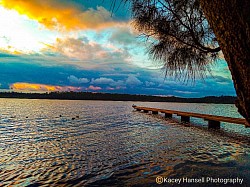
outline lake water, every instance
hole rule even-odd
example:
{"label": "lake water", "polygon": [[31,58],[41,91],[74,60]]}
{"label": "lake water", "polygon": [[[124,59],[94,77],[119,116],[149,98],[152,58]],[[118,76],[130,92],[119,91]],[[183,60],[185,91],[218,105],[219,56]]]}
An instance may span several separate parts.
{"label": "lake water", "polygon": [[[204,180],[220,178],[217,183],[206,181],[200,184],[194,183],[182,183],[181,186],[210,186],[223,185],[221,179],[243,179],[243,184],[233,184],[236,186],[250,186],[250,130],[241,125],[223,123],[220,130],[208,130],[206,122],[196,119],[190,120],[193,125],[181,124],[178,118],[166,119],[162,116],[133,111],[132,104],[154,107],[211,114],[235,117],[240,117],[234,105],[209,104],[129,102],[95,101],[31,100],[18,99],[0,99],[0,186],[165,186],[177,186],[176,183],[160,185],[155,182],[157,176],[166,177],[170,179],[181,179],[185,178],[196,179],[204,177]],[[233,186],[228,180],[227,186]]]}

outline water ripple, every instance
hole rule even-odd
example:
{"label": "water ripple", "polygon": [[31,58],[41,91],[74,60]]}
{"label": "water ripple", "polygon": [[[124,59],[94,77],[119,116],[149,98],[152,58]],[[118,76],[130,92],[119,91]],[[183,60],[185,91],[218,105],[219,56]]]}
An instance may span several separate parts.
{"label": "water ripple", "polygon": [[[132,112],[131,102],[74,101],[31,100],[13,99],[0,99],[0,137],[0,186],[124,186],[138,185],[143,186],[155,186],[155,176],[161,175],[167,177],[193,177],[203,175],[222,177],[237,176],[245,179],[246,184],[249,184],[250,173],[249,150],[249,132],[244,129],[237,129],[229,127],[218,132],[209,131],[203,126],[180,125],[175,119],[165,120],[162,116],[158,116],[136,112]],[[186,105],[169,104],[168,108],[177,106],[185,110]],[[188,104],[189,108],[198,108],[199,104]],[[202,105],[201,109],[205,109],[209,105]],[[138,104],[151,106],[151,103]],[[222,107],[219,111],[223,110],[224,105],[216,105]],[[163,103],[157,106],[162,108]]]}

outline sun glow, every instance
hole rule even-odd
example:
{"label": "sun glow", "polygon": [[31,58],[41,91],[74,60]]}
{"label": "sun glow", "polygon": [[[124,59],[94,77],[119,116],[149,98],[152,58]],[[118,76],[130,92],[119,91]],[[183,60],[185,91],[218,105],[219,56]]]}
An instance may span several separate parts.
{"label": "sun glow", "polygon": [[41,25],[36,21],[30,20],[27,16],[19,15],[16,11],[12,10],[8,10],[0,6],[0,23],[1,27],[0,32],[0,50],[9,52],[14,54],[18,52],[21,53],[29,53],[38,52],[45,47],[43,43],[49,43],[56,39],[57,36],[55,32],[48,31]]}

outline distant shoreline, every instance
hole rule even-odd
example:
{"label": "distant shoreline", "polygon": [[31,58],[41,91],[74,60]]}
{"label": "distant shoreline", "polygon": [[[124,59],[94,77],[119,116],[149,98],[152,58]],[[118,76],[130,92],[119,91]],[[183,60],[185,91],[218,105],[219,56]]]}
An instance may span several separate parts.
{"label": "distant shoreline", "polygon": [[172,96],[170,97],[162,97],[158,96],[142,95],[122,94],[104,93],[81,92],[62,92],[40,93],[29,93],[9,92],[0,92],[0,98],[9,98],[32,99],[46,99],[69,100],[92,100],[115,101],[126,101],[159,102],[168,102],[191,103],[203,103],[226,104],[234,104],[236,99],[236,97],[232,96],[210,96],[198,98],[184,98]]}

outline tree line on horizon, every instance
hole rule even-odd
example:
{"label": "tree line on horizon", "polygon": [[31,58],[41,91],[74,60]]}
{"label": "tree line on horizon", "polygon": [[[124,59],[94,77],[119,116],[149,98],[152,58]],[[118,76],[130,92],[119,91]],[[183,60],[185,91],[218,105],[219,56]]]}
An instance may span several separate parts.
{"label": "tree line on horizon", "polygon": [[209,96],[198,98],[184,98],[172,96],[166,97],[159,96],[141,95],[124,94],[110,93],[103,93],[81,92],[61,92],[39,93],[31,93],[11,92],[0,92],[0,98],[10,98],[33,99],[48,99],[71,100],[94,100],[117,101],[132,101],[165,102],[171,102],[194,103],[211,103],[230,104],[234,104],[236,99],[236,97],[232,96]]}

